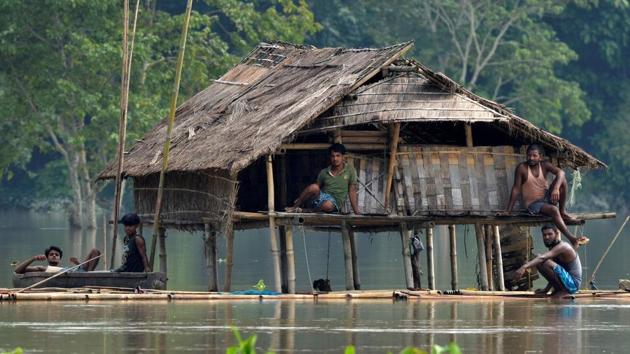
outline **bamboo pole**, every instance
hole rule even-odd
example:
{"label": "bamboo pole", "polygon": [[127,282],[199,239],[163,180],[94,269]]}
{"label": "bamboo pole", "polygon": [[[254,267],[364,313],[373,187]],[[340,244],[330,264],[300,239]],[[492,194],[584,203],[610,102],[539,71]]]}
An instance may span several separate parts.
{"label": "bamboo pole", "polygon": [[204,253],[206,260],[206,267],[208,275],[208,291],[213,292],[218,291],[218,272],[217,265],[216,232],[212,230],[211,225],[207,222],[204,226]]}
{"label": "bamboo pole", "polygon": [[479,274],[481,290],[486,291],[488,290],[488,281],[486,265],[486,260],[483,230],[482,224],[475,224],[475,228],[478,254]]}
{"label": "bamboo pole", "polygon": [[426,241],[427,261],[428,281],[428,285],[429,289],[434,290],[435,288],[435,281],[434,256],[433,237],[434,232],[432,227],[428,227],[426,230]]}
{"label": "bamboo pole", "polygon": [[295,294],[296,290],[296,283],[295,264],[294,249],[292,227],[290,226],[285,226],[286,257],[287,261],[287,289],[289,294]]}
{"label": "bamboo pole", "polygon": [[492,291],[494,288],[493,265],[493,255],[492,246],[493,240],[492,233],[490,225],[486,224],[484,227],[484,237],[485,245],[486,251],[485,249],[486,261],[486,267],[488,282],[488,290]]}
{"label": "bamboo pole", "polygon": [[288,293],[288,274],[286,252],[287,252],[286,247],[286,226],[277,223],[279,244],[280,260],[281,284],[282,293]]}
{"label": "bamboo pole", "polygon": [[493,225],[493,230],[495,254],[497,274],[498,290],[505,291],[505,285],[503,264],[502,255],[499,225]]}
{"label": "bamboo pole", "polygon": [[393,181],[394,173],[394,169],[396,165],[396,158],[398,149],[398,145],[400,133],[400,123],[395,123],[392,128],[391,134],[390,149],[390,153],[388,163],[387,177],[386,184],[384,201],[385,207],[389,209],[390,205],[390,197]]}
{"label": "bamboo pole", "polygon": [[179,89],[187,36],[192,6],[192,0],[188,0],[187,4],[182,33],[180,39],[180,47],[177,62],[175,79],[170,104],[169,118],[163,150],[162,157],[162,167],[160,173],[154,216],[154,223],[153,237],[150,250],[150,258],[149,265],[151,269],[153,268],[157,239],[159,233],[160,223],[160,217],[165,177],[165,175],[168,165],[171,139],[175,116]]}
{"label": "bamboo pole", "polygon": [[234,241],[234,231],[233,227],[227,227],[225,232],[226,242],[226,258],[225,275],[224,286],[223,291],[228,292],[231,290],[232,272],[233,266]]}
{"label": "bamboo pole", "polygon": [[343,247],[344,258],[345,270],[345,276],[346,290],[354,290],[354,284],[353,273],[354,275],[352,260],[352,253],[349,232],[347,223],[342,221],[341,231]]}
{"label": "bamboo pole", "polygon": [[348,233],[350,242],[351,250],[351,257],[353,274],[354,290],[360,290],[360,278],[358,264],[358,258],[356,246],[356,242],[354,230],[348,226]]}
{"label": "bamboo pole", "polygon": [[166,230],[164,227],[160,227],[159,232],[159,245],[160,251],[159,255],[160,263],[160,272],[167,274],[167,261],[166,240]]}
{"label": "bamboo pole", "polygon": [[273,261],[274,279],[274,290],[281,293],[282,290],[280,253],[278,244],[276,223],[273,214],[275,206],[274,180],[273,171],[272,156],[267,154],[266,167],[267,178],[268,198],[268,208],[270,213],[269,220],[270,244]]}
{"label": "bamboo pole", "polygon": [[452,290],[458,290],[458,272],[457,255],[456,234],[456,230],[455,225],[448,225],[449,232],[450,246],[450,252],[451,274],[451,286]]}
{"label": "bamboo pole", "polygon": [[414,289],[413,272],[411,258],[410,242],[412,230],[409,229],[409,225],[405,223],[401,223],[400,226],[401,243],[402,247],[403,268],[405,277],[405,281],[407,289]]}

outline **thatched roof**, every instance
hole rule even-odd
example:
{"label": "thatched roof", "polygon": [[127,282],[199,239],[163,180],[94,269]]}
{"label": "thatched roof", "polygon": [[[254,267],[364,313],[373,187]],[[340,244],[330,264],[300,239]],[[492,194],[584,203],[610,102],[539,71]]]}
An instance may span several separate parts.
{"label": "thatched roof", "polygon": [[[509,133],[528,138],[553,148],[573,167],[599,168],[606,165],[566,140],[545,131],[512,113],[509,109],[471,93],[441,73],[436,73],[414,61],[397,59],[413,45],[408,42],[385,48],[373,49],[315,48],[284,43],[260,44],[243,61],[206,89],[185,102],[177,110],[169,161],[169,171],[223,170],[229,173],[238,172],[261,156],[275,151],[303,128],[327,130],[334,127],[377,122],[411,121],[415,122],[434,121],[495,122]],[[141,176],[159,172],[163,142],[166,135],[166,121],[163,120],[139,142],[134,145],[125,158],[124,175]],[[363,85],[394,63],[392,70],[405,66],[401,72],[374,83]],[[112,178],[115,174],[115,166],[112,161],[101,174],[99,178]]]}
{"label": "thatched roof", "polygon": [[[177,109],[169,161],[169,171],[185,171],[218,169],[233,172],[239,171],[260,156],[275,151],[284,139],[318,116],[399,57],[412,46],[411,41],[386,48],[372,49],[315,48],[284,43],[260,44],[243,61],[206,89],[185,102]],[[161,153],[168,122],[163,120],[139,142],[134,145],[125,158],[124,175],[140,176],[160,172]],[[115,177],[115,166],[112,161],[100,175],[100,179]]]}

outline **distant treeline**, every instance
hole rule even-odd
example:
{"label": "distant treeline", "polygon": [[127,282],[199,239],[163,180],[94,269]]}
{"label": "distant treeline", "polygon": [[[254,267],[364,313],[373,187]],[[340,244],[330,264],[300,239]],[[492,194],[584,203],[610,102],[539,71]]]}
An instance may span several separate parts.
{"label": "distant treeline", "polygon": [[[195,2],[180,96],[182,101],[209,85],[210,79],[218,77],[261,41],[275,39],[318,46],[379,47],[414,39],[415,45],[410,57],[448,75],[476,93],[509,106],[519,115],[552,132],[567,138],[609,164],[607,172],[586,175],[582,195],[593,196],[610,207],[623,206],[630,198],[630,189],[625,182],[630,179],[630,140],[625,133],[630,125],[630,7],[627,1],[538,1],[396,0],[328,1],[266,0],[244,2],[236,0],[207,0]],[[95,174],[114,156],[119,110],[122,14],[121,1],[0,1],[0,104],[2,108],[0,119],[0,205],[32,205],[35,201],[64,199],[73,217],[90,220],[97,201],[111,199],[111,194],[99,196],[102,186],[94,183]],[[136,140],[166,114],[184,5],[144,0],[141,5],[131,79],[128,143]]]}

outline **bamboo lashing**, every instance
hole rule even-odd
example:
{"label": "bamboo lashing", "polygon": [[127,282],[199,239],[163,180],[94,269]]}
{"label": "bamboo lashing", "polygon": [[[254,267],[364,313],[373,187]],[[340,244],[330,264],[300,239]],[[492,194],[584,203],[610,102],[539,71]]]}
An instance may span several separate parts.
{"label": "bamboo lashing", "polygon": [[162,169],[161,167],[154,218],[154,225],[153,236],[151,245],[149,265],[151,269],[153,268],[157,239],[159,234],[160,224],[160,213],[164,187],[165,173],[168,166],[168,161],[170,149],[170,144],[177,104],[178,95],[180,83],[188,29],[192,6],[192,0],[188,0],[187,5],[183,28],[180,40],[180,47],[178,55],[175,79],[170,104],[170,109],[167,130],[167,135],[164,143],[163,152]]}

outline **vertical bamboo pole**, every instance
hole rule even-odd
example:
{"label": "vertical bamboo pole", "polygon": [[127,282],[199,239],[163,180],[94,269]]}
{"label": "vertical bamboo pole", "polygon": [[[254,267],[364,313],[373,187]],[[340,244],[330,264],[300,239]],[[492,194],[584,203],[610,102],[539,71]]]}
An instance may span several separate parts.
{"label": "vertical bamboo pole", "polygon": [[208,275],[208,291],[213,292],[218,291],[218,272],[217,263],[216,232],[212,230],[211,224],[207,223],[204,226],[204,251],[206,262],[206,267]]}
{"label": "vertical bamboo pole", "polygon": [[411,260],[411,247],[410,242],[412,230],[411,231],[406,223],[400,223],[401,230],[400,232],[401,238],[402,252],[403,264],[406,286],[409,289],[414,289],[413,272]]}
{"label": "vertical bamboo pole", "polygon": [[159,256],[160,260],[160,272],[167,274],[167,261],[166,240],[166,230],[163,226],[159,230],[159,242],[160,252]]}
{"label": "vertical bamboo pole", "polygon": [[465,123],[465,127],[466,145],[468,147],[473,147],[473,146],[472,125],[469,123]]}
{"label": "vertical bamboo pole", "polygon": [[353,274],[354,290],[360,290],[360,279],[359,270],[357,262],[357,257],[356,242],[354,230],[348,225],[348,231],[349,239],[351,247],[351,257]]}
{"label": "vertical bamboo pole", "polygon": [[288,274],[286,252],[287,252],[286,247],[286,226],[282,225],[278,225],[278,238],[279,242],[280,262],[281,284],[282,293],[288,293]]}
{"label": "vertical bamboo pole", "polygon": [[486,251],[485,250],[486,258],[486,267],[488,282],[488,290],[492,291],[494,288],[493,265],[493,256],[492,245],[493,241],[492,232],[490,225],[484,225],[485,245]]}
{"label": "vertical bamboo pole", "polygon": [[388,209],[390,208],[390,196],[393,182],[394,170],[396,165],[398,145],[400,133],[400,123],[394,123],[391,133],[390,148],[390,154],[388,164],[387,176],[385,193],[384,202],[385,207]]}
{"label": "vertical bamboo pole", "polygon": [[479,273],[480,280],[481,290],[486,291],[488,290],[488,281],[486,263],[485,246],[484,241],[484,237],[483,232],[484,234],[483,226],[480,224],[475,224],[475,228],[477,244],[478,255]]}
{"label": "vertical bamboo pole", "polygon": [[280,253],[278,244],[275,217],[272,215],[275,209],[275,203],[274,182],[273,171],[272,156],[268,154],[266,164],[268,196],[268,209],[270,214],[269,219],[270,243],[273,261],[274,279],[274,290],[278,292],[282,292],[281,280],[280,257]]}
{"label": "vertical bamboo pole", "polygon": [[352,250],[351,246],[350,237],[347,224],[345,221],[342,221],[341,226],[341,231],[343,247],[344,254],[345,274],[346,290],[354,290],[354,284],[353,273],[354,275],[352,260]]}
{"label": "vertical bamboo pole", "polygon": [[234,232],[233,227],[226,227],[225,235],[226,241],[226,260],[224,286],[223,291],[227,292],[231,291],[232,272],[233,266],[234,239]]}
{"label": "vertical bamboo pole", "polygon": [[[102,258],[103,262],[103,270],[108,270],[107,255],[107,219],[106,215],[103,215],[103,254]],[[111,267],[112,269],[113,267],[113,262]],[[116,224],[113,225],[116,227]]]}
{"label": "vertical bamboo pole", "polygon": [[160,217],[163,194],[165,175],[168,165],[171,138],[175,116],[182,69],[189,23],[192,6],[192,0],[188,0],[182,33],[180,39],[180,49],[178,55],[175,79],[170,105],[169,118],[167,128],[165,141],[163,146],[162,159],[162,167],[160,173],[154,217],[154,228],[153,237],[150,250],[150,255],[149,266],[153,268],[156,245],[160,226]]}
{"label": "vertical bamboo pole", "polygon": [[294,251],[293,238],[292,227],[287,225],[285,228],[286,255],[287,265],[287,289],[289,294],[294,294],[296,290],[296,283],[295,264]]}
{"label": "vertical bamboo pole", "polygon": [[455,225],[448,225],[449,232],[450,246],[450,252],[451,274],[451,286],[452,290],[458,290],[458,272],[457,255],[456,234],[456,230]]}
{"label": "vertical bamboo pole", "polygon": [[434,258],[433,243],[433,227],[426,227],[426,241],[427,261],[428,281],[428,285],[429,289],[434,290],[435,288]]}
{"label": "vertical bamboo pole", "polygon": [[500,230],[498,225],[494,225],[493,227],[495,254],[497,274],[498,289],[501,291],[505,291],[505,285],[503,265],[501,245],[500,236]]}

